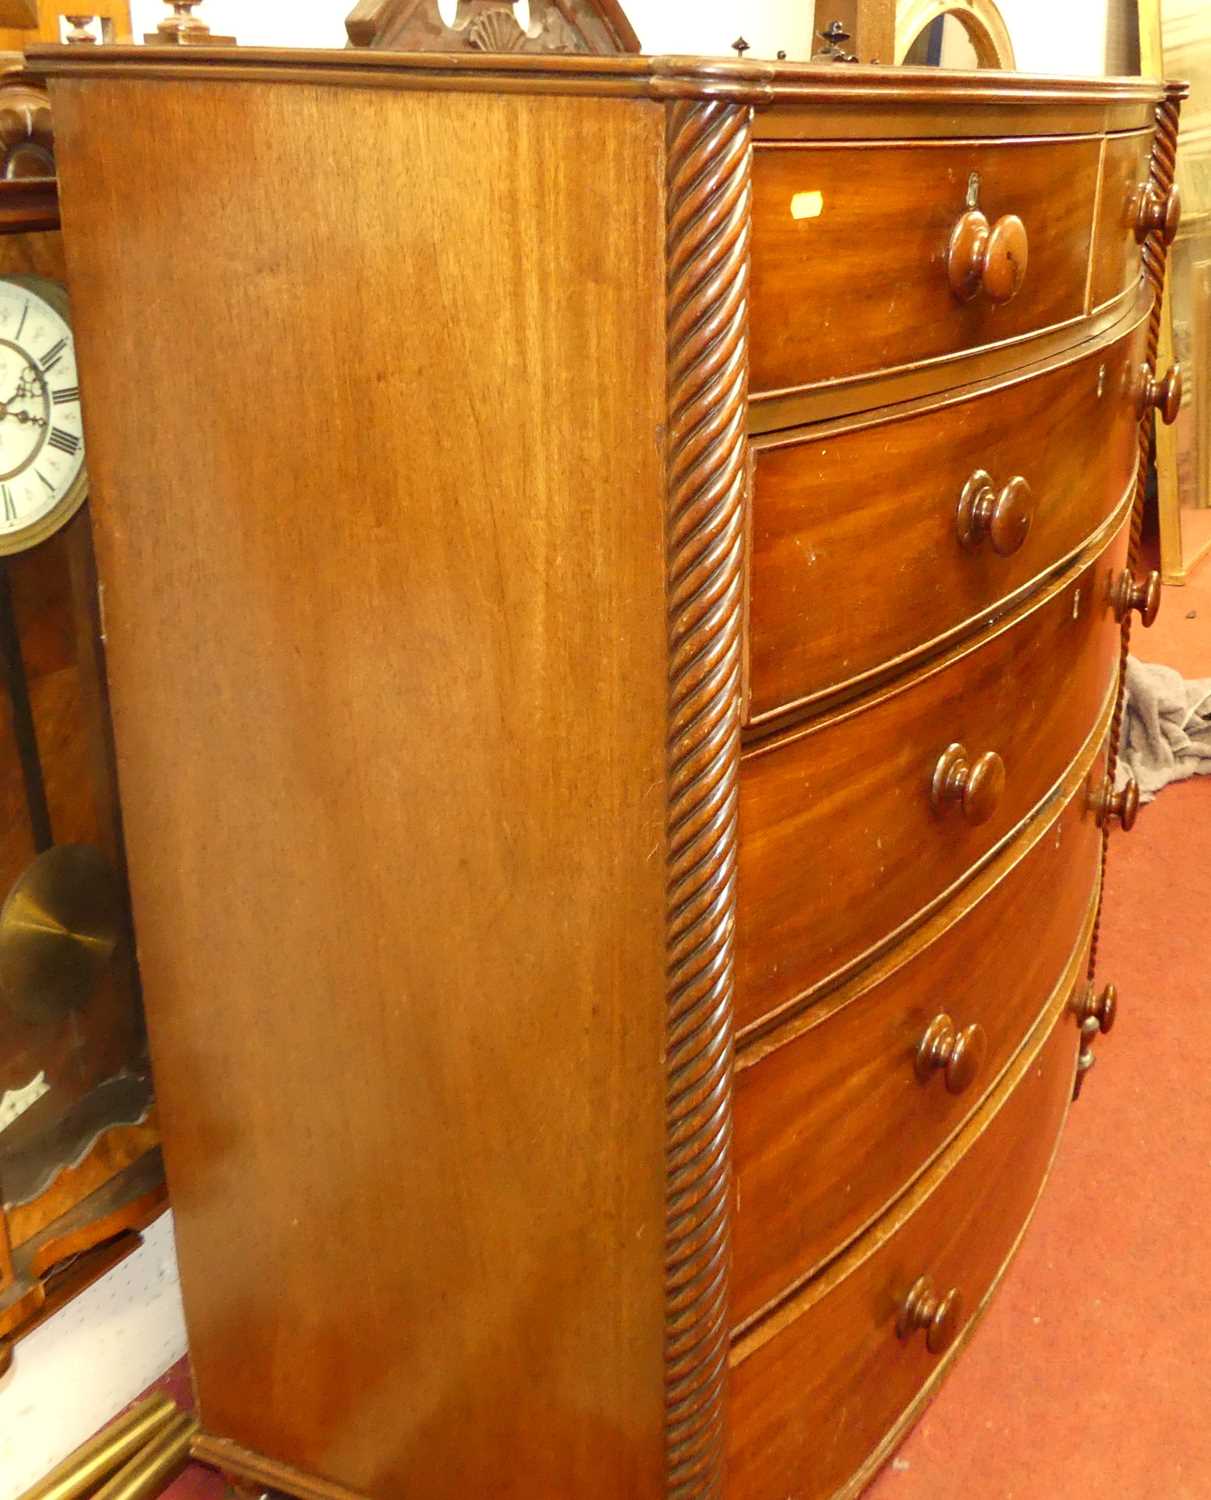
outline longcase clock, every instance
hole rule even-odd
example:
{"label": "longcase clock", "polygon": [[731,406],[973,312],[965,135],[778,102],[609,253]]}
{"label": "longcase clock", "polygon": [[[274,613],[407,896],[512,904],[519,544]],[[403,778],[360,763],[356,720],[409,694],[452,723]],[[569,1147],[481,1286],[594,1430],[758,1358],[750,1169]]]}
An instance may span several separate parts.
{"label": "longcase clock", "polygon": [[106,695],[102,634],[87,501],[88,481],[80,389],[58,223],[50,119],[44,91],[13,61],[0,76],[0,1370],[11,1361],[13,1342],[136,1243],[138,1230],[163,1207],[164,1190],[127,896],[120,811]]}

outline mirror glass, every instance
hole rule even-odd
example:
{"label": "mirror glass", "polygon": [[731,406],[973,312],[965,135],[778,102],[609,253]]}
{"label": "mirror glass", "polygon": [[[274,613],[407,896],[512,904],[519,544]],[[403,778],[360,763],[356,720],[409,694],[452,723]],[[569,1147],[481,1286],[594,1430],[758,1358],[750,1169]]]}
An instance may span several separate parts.
{"label": "mirror glass", "polygon": [[[1160,502],[1168,514],[1162,516],[1162,571],[1167,582],[1184,581],[1185,575],[1211,548],[1211,214],[1184,211],[1179,236],[1169,254],[1168,302],[1172,324],[1172,355],[1181,364],[1185,394],[1174,428],[1158,432],[1158,463],[1166,469],[1160,488]],[[1176,511],[1176,526],[1171,532],[1163,523]],[[1194,192],[1186,188],[1186,202],[1194,200]],[[1197,174],[1186,172],[1183,187]]]}
{"label": "mirror glass", "polygon": [[909,49],[904,59],[905,64],[912,66],[935,66],[948,69],[973,70],[982,66],[969,33],[962,19],[954,13],[946,13],[933,19],[920,32]]}

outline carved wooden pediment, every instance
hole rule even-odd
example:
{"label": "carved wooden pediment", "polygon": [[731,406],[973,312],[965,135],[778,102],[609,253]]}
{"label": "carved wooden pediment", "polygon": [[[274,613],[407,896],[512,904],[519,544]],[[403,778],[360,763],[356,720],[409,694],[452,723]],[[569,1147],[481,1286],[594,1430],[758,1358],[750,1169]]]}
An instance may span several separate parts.
{"label": "carved wooden pediment", "polygon": [[531,0],[530,30],[524,30],[517,20],[513,0],[459,0],[455,23],[449,27],[442,18],[436,0],[359,0],[345,22],[352,46],[405,51],[606,54],[639,52],[640,43],[617,0]]}
{"label": "carved wooden pediment", "polygon": [[20,56],[0,55],[0,179],[7,181],[17,179],[53,179],[56,175],[50,105],[45,83],[22,70]]}

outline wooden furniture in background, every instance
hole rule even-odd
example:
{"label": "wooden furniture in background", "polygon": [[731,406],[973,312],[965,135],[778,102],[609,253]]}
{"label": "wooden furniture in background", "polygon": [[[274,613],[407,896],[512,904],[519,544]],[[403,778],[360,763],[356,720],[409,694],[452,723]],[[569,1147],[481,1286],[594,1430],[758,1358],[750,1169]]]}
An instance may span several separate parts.
{"label": "wooden furniture in background", "polygon": [[1172,433],[1157,433],[1157,482],[1162,571],[1166,581],[1180,584],[1211,547],[1211,350],[1206,333],[1211,312],[1206,289],[1211,270],[1211,34],[1206,7],[1195,0],[1153,0],[1158,14],[1155,41],[1145,60],[1154,71],[1169,71],[1190,81],[1190,100],[1184,112],[1178,146],[1177,178],[1183,195],[1183,223],[1173,247],[1163,335],[1184,367],[1185,391],[1182,413]]}
{"label": "wooden furniture in background", "polygon": [[[917,1413],[973,1328],[1028,1223],[1072,1096],[1115,1012],[1093,975],[1105,841],[1133,810],[1113,789],[1127,627],[1156,597],[1139,564],[1145,414],[1171,390],[1155,360],[1179,89],[1139,82],[656,59],[48,49],[89,409],[100,561],[134,897],[203,1434],[194,1451],[241,1478],[306,1496],[826,1497],[855,1494]],[[156,394],[155,420],[124,398],[133,367]]]}
{"label": "wooden furniture in background", "polygon": [[[816,0],[816,25],[820,38],[827,38],[830,23],[845,33],[844,47],[860,61],[903,64],[909,61],[952,67],[964,66],[1009,69],[1015,65],[1011,37],[994,0]],[[970,51],[971,64],[947,60],[955,38],[965,44],[962,50]],[[923,38],[936,44],[937,55],[915,57]]]}
{"label": "wooden furniture in background", "polygon": [[897,0],[895,11],[895,62],[905,62],[914,43],[928,27],[943,25],[961,27],[974,54],[975,67],[1013,69],[1014,53],[1010,33],[994,0]]}
{"label": "wooden furniture in background", "polygon": [[512,0],[459,0],[453,26],[444,23],[436,0],[359,0],[345,21],[351,44],[400,51],[559,53],[637,53],[641,46],[618,0],[531,0],[529,33],[521,28]]}
{"label": "wooden furniture in background", "polygon": [[146,45],[159,46],[202,46],[235,45],[236,37],[212,33],[208,24],[203,18],[194,13],[201,0],[164,0],[170,6],[170,14],[161,19],[155,32],[144,34],[143,40]]}
{"label": "wooden furniture in background", "polygon": [[824,40],[831,27],[846,37],[840,48],[865,63],[877,62],[887,65],[895,59],[895,0],[815,0],[815,29],[820,45],[816,47],[817,59],[830,50]]}
{"label": "wooden furniture in background", "polygon": [[0,51],[20,51],[34,42],[59,42],[63,23],[70,23],[79,15],[90,23],[99,22],[97,29],[103,42],[129,42],[132,36],[129,0],[100,0],[86,7],[73,4],[71,0],[19,0],[16,4],[11,3],[7,12],[0,7]]}
{"label": "wooden furniture in background", "polygon": [[[165,1195],[125,893],[123,842],[110,728],[88,507],[43,541],[0,559],[0,791],[4,810],[0,843],[0,1326],[0,1367],[8,1366],[14,1341],[138,1244],[138,1230],[163,1209]],[[65,280],[50,110],[44,86],[12,60],[0,83],[0,273]],[[66,914],[115,905],[118,930],[105,948],[99,928],[74,933]],[[33,974],[33,988],[10,989],[15,972]],[[65,997],[49,989],[60,972],[73,990]],[[72,949],[97,956],[84,976]],[[21,969],[22,945],[33,968]]]}

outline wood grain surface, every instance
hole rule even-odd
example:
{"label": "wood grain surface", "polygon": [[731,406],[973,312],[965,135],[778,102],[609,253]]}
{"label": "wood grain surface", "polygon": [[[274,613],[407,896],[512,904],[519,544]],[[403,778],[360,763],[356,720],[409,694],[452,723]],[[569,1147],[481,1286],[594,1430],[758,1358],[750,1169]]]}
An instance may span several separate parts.
{"label": "wood grain surface", "polygon": [[[752,384],[755,392],[815,385],[979,347],[1074,318],[1082,313],[1101,143],[1094,139],[1061,142],[940,142],[877,150],[861,146],[759,147],[755,154],[752,302]],[[947,280],[947,246],[953,227],[964,211],[971,173],[979,174],[979,207],[991,222],[1011,213],[1023,219],[1030,246],[1025,282],[1013,300],[997,306],[981,294],[965,304],[957,301]],[[792,201],[797,193],[821,193],[821,212],[815,217],[793,218]]]}
{"label": "wood grain surface", "polygon": [[[1005,869],[976,902],[931,939],[866,986],[779,1045],[775,1033],[751,1067],[742,1058],[736,1085],[736,1201],[732,1306],[735,1322],[743,1322],[821,1266],[879,1214],[945,1144],[978,1106],[1049,1004],[1055,984],[1073,963],[1073,949],[1097,888],[1101,838],[1087,803],[1088,788],[1105,773],[1101,755],[1055,822],[1048,822],[1031,848]],[[960,1095],[948,1092],[940,1076],[922,1084],[914,1072],[915,1053],[927,1027],[938,1013],[949,1014],[958,1028],[978,1024],[987,1038],[987,1056],[972,1086]]]}
{"label": "wood grain surface", "polygon": [[666,621],[664,602],[664,232],[661,109],[591,100],[100,82],[57,85],[54,101],[82,366],[131,876],[200,1413],[209,1433],[378,1498],[657,1494],[663,1482]]}
{"label": "wood grain surface", "polygon": [[[749,718],[761,719],[892,666],[903,669],[915,657],[982,626],[1084,544],[1122,501],[1134,478],[1138,401],[1144,329],[1139,322],[1114,343],[1040,375],[896,419],[873,415],[852,425],[771,437],[756,441],[749,602]],[[961,545],[955,521],[959,498],[970,476],[982,469],[998,489],[1018,475],[1029,483],[1032,524],[1024,545],[1010,556],[998,556],[987,541],[973,552]]]}
{"label": "wood grain surface", "polygon": [[[873,1233],[800,1297],[738,1344],[733,1353],[733,1420],[729,1475],[737,1495],[823,1500],[844,1486],[939,1367],[920,1333],[902,1342],[895,1323],[903,1300],[918,1276],[929,1275],[938,1291],[960,1290],[966,1321],[975,1315],[995,1282],[1038,1198],[1070,1100],[1076,1052],[1076,1030],[1063,1012],[1064,992],[999,1090],[948,1153]],[[1070,969],[1074,982],[1084,953]]]}
{"label": "wood grain surface", "polygon": [[1110,137],[1105,141],[1092,256],[1089,301],[1091,309],[1097,309],[1140,278],[1142,271],[1141,248],[1135,234],[1135,219],[1140,189],[1147,183],[1154,130],[1150,130]]}
{"label": "wood grain surface", "polygon": [[109,77],[175,80],[273,81],[306,87],[321,82],[360,88],[555,93],[637,98],[718,100],[756,106],[754,125],[757,136],[902,140],[922,137],[984,135],[1032,136],[1146,128],[1164,89],[1153,79],[1022,75],[989,68],[967,73],[925,68],[847,66],[843,72],[828,64],[711,57],[601,57],[501,54],[388,54],[367,50],[308,50],[242,47],[235,54],[229,48],[53,47],[37,45],[27,53],[39,73],[53,77]]}
{"label": "wood grain surface", "polygon": [[[1118,627],[1106,596],[1126,557],[1127,533],[1124,526],[1102,555],[1035,606],[974,647],[862,704],[753,751],[742,764],[737,960],[737,1023],[740,1029],[802,997],[883,944],[928,903],[963,877],[1036,806],[1070,765],[1096,721],[1117,671]],[[931,781],[941,753],[954,741],[964,744],[973,757],[995,751],[1007,767],[1006,789],[993,818],[973,828],[955,807],[936,813],[931,804]]]}

